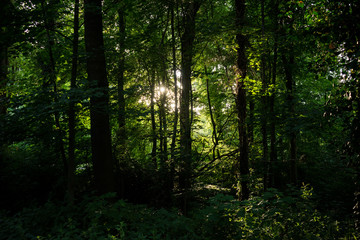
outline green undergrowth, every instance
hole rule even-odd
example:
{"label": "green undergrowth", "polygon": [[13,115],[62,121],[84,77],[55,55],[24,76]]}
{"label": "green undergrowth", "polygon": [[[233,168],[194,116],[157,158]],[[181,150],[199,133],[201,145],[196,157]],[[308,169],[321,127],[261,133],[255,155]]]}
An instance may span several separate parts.
{"label": "green undergrowth", "polygon": [[311,199],[311,189],[304,187],[300,190],[285,193],[271,188],[260,197],[253,197],[247,201],[239,202],[229,195],[219,194],[210,198],[200,206],[192,209],[185,218],[177,209],[156,209],[141,205],[136,205],[120,200],[114,201],[114,194],[109,194],[99,197],[90,197],[73,206],[67,206],[49,202],[40,207],[24,209],[20,212],[11,216],[3,212],[0,216],[0,239],[14,240],[23,239],[92,239],[96,240],[107,239],[129,239],[133,240],[142,239],[236,239],[358,239],[350,220],[337,221],[322,214],[315,209]]}

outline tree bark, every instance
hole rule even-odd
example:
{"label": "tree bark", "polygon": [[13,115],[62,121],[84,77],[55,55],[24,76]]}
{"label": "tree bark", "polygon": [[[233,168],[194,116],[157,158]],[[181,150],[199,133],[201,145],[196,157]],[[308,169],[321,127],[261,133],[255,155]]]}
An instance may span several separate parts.
{"label": "tree bark", "polygon": [[205,65],[204,70],[205,70],[206,84],[206,88],[208,105],[210,116],[212,126],[213,130],[212,136],[213,146],[212,150],[213,152],[213,160],[217,159],[216,158],[216,148],[218,144],[219,141],[218,140],[217,128],[215,120],[213,115],[212,108],[211,100],[210,95],[209,84],[209,80],[207,76],[207,69]]}
{"label": "tree bark", "polygon": [[[8,60],[7,47],[5,44],[1,44],[0,47],[0,115],[3,115],[7,113],[7,103],[8,101],[6,91],[7,80],[7,76]],[[1,28],[0,31],[2,32]]]}
{"label": "tree bark", "polygon": [[120,53],[119,64],[118,87],[117,86],[118,94],[118,123],[119,127],[118,136],[118,142],[119,146],[118,147],[119,153],[118,153],[120,157],[119,162],[124,161],[125,157],[126,145],[126,118],[125,114],[126,108],[125,102],[124,85],[125,81],[124,77],[125,67],[125,38],[126,34],[125,30],[126,30],[124,10],[120,9],[118,10],[119,22],[119,35]]}
{"label": "tree bark", "polygon": [[283,53],[282,58],[285,73],[286,83],[287,96],[288,114],[288,118],[289,136],[290,158],[290,173],[289,171],[290,178],[290,182],[295,185],[297,182],[297,174],[296,151],[296,133],[294,129],[295,125],[294,120],[295,116],[294,93],[294,86],[295,84],[293,78],[293,73],[292,69],[294,64],[294,55],[290,50],[289,60]]}
{"label": "tree bark", "polygon": [[185,9],[183,18],[184,32],[181,38],[181,50],[182,60],[181,64],[182,74],[182,91],[180,105],[180,160],[181,158],[179,177],[179,188],[184,191],[183,211],[186,213],[186,194],[191,185],[190,181],[191,171],[191,124],[189,107],[190,107],[191,78],[191,70],[193,54],[193,44],[195,37],[195,18],[200,5],[197,1],[193,2],[187,2],[184,7]]}
{"label": "tree bark", "polygon": [[262,31],[261,35],[263,44],[262,45],[263,52],[261,54],[261,70],[262,90],[262,94],[261,98],[262,102],[261,127],[262,138],[263,156],[263,164],[264,168],[263,177],[264,190],[266,190],[268,186],[269,180],[268,178],[269,174],[268,151],[268,141],[267,137],[268,137],[267,131],[268,115],[268,106],[267,108],[268,103],[268,99],[266,91],[267,91],[268,85],[266,73],[265,56],[264,50],[265,48],[265,43],[264,45],[265,37],[265,21],[264,4],[264,0],[262,0],[261,3],[261,27]]}
{"label": "tree bark", "polygon": [[155,111],[155,104],[154,100],[155,90],[155,73],[153,72],[151,73],[149,73],[150,87],[151,100],[150,105],[151,122],[152,130],[151,135],[152,133],[152,149],[151,156],[154,168],[156,169],[158,168],[157,159],[157,137],[156,130]]}
{"label": "tree bark", "polygon": [[[72,204],[74,200],[75,188],[75,136],[76,132],[75,128],[76,122],[75,116],[76,116],[75,104],[76,100],[72,93],[70,96],[70,100],[68,118],[69,116],[68,123],[69,130],[68,163],[68,190],[69,200]],[[78,58],[78,53],[79,31],[79,0],[75,0],[74,17],[74,26],[73,45],[73,49],[71,79],[70,83],[71,85],[71,90],[75,90],[77,87],[76,80],[77,76]]]}
{"label": "tree bark", "polygon": [[108,84],[104,51],[102,19],[102,7],[101,0],[85,0],[85,41],[87,56],[87,65],[88,81],[90,88],[93,92],[90,98],[91,137],[92,158],[94,174],[95,186],[98,193],[101,194],[115,191],[114,171],[113,170],[114,166],[112,157],[111,140],[111,136],[109,120],[109,107]]}
{"label": "tree bark", "polygon": [[172,133],[172,137],[170,149],[171,158],[170,161],[170,180],[169,178],[170,184],[170,188],[172,189],[174,185],[175,165],[175,149],[177,133],[178,119],[178,88],[177,73],[176,52],[176,47],[175,26],[175,19],[174,15],[175,2],[172,6],[171,11],[171,27],[172,49],[172,68],[174,79],[174,100],[175,104],[174,108],[174,121]]}
{"label": "tree bark", "polygon": [[[163,91],[160,90],[160,99],[159,114],[161,126],[160,129],[160,140],[161,145],[160,150],[161,150],[160,157],[160,168],[164,170],[165,170],[166,166],[166,163],[168,159],[168,148],[167,133],[167,129],[166,108],[166,102],[167,98],[166,95],[166,91],[167,90]],[[166,81],[166,68],[165,65],[162,71],[162,75],[163,73],[161,86],[163,87],[167,86]]]}
{"label": "tree bark", "polygon": [[[45,8],[45,4],[44,0],[41,3],[41,4],[45,26],[46,33],[48,46],[47,46],[49,57],[50,64],[49,73],[49,83],[52,85],[54,94],[54,103],[58,102],[56,76],[56,65],[53,51],[54,43],[53,33],[55,29],[55,21],[54,16],[48,14],[48,9]],[[54,108],[54,118],[56,129],[56,146],[61,157],[63,164],[63,168],[64,174],[66,177],[68,170],[68,163],[66,158],[64,142],[63,137],[63,133],[60,122],[60,114],[58,110]]]}
{"label": "tree bark", "polygon": [[[169,83],[167,73],[167,56],[165,52],[160,52],[161,61],[160,64],[160,76],[161,78],[159,86],[160,98],[159,108],[160,128],[159,127],[160,135],[160,169],[164,174],[168,170],[166,166],[168,159],[168,154],[167,127],[166,108],[167,94],[167,90],[169,87]],[[167,23],[163,32],[161,41],[160,45],[160,49],[165,49],[165,44],[164,46],[166,31],[167,33]],[[168,12],[167,21],[169,18],[170,12]]]}
{"label": "tree bark", "polygon": [[[269,178],[270,182],[269,183],[269,187],[277,187],[279,184],[279,182],[277,174],[275,176],[275,170],[277,162],[276,138],[276,120],[274,108],[275,102],[275,92],[273,88],[271,94],[269,103],[270,107],[269,112],[270,110],[270,159],[269,174],[270,174]],[[277,38],[275,37],[274,53],[273,62],[273,66],[272,81],[271,83],[275,89],[277,70]]]}
{"label": "tree bark", "polygon": [[245,0],[235,0],[235,8],[236,14],[235,25],[237,29],[236,39],[237,47],[236,77],[236,104],[238,120],[239,146],[239,153],[238,158],[236,164],[238,173],[238,177],[240,182],[240,188],[238,194],[239,200],[244,200],[249,198],[250,191],[248,186],[249,180],[248,148],[247,140],[246,111],[246,94],[245,81],[247,70],[247,58],[245,52],[247,40],[246,36],[242,34],[242,27],[244,23],[245,13]]}

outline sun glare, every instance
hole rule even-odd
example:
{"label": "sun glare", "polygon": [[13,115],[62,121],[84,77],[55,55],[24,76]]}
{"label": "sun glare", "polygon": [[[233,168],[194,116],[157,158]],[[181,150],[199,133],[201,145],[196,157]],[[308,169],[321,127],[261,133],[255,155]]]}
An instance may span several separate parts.
{"label": "sun glare", "polygon": [[179,78],[181,77],[181,71],[180,70],[176,70],[176,77]]}

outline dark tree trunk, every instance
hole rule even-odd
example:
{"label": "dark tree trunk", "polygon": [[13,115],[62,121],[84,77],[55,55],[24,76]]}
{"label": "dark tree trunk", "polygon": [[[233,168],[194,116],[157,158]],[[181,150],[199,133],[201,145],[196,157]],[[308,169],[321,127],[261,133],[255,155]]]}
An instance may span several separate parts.
{"label": "dark tree trunk", "polygon": [[215,120],[213,114],[211,100],[210,95],[209,84],[209,80],[207,76],[207,70],[205,65],[204,71],[205,69],[206,85],[207,97],[208,105],[210,116],[212,126],[213,130],[212,136],[213,146],[212,150],[213,154],[213,161],[215,161],[216,157],[216,148],[219,142],[218,139],[217,128]]}
{"label": "dark tree trunk", "polygon": [[[356,113],[353,120],[352,124],[351,141],[353,146],[354,159],[355,181],[354,204],[353,211],[355,219],[355,228],[359,233],[360,229],[360,153],[360,140],[359,142],[360,136],[360,81],[355,81],[354,84],[353,96],[355,96],[353,101],[357,104],[353,104],[353,111]],[[356,70],[353,71],[352,78],[355,79],[359,79],[360,75],[359,70],[360,66],[358,66]],[[355,44],[357,50],[360,46],[359,42]],[[358,61],[360,60],[357,56]]]}
{"label": "dark tree trunk", "polygon": [[[266,91],[267,91],[268,85],[266,73],[265,56],[264,50],[265,48],[265,44],[262,44],[262,50],[263,48],[261,55],[261,69],[262,91],[262,96],[261,98],[262,102],[261,125],[262,140],[263,154],[263,162],[264,170],[263,174],[264,174],[263,178],[264,190],[266,190],[268,186],[269,180],[268,178],[269,174],[268,151],[268,141],[267,137],[268,137],[267,131],[268,115],[268,99]],[[265,21],[264,4],[264,0],[262,0],[261,3],[261,19],[262,25],[261,23],[262,32],[261,37],[262,35],[262,42],[265,42]]]}
{"label": "dark tree trunk", "polygon": [[[8,101],[6,91],[7,80],[7,76],[8,60],[7,47],[5,44],[1,44],[0,47],[0,115],[2,115],[6,114],[7,110],[7,103]],[[0,28],[0,33],[2,33],[2,31]]]}
{"label": "dark tree trunk", "polygon": [[161,145],[160,150],[161,148],[160,159],[160,168],[164,171],[166,167],[166,163],[168,159],[168,148],[167,133],[167,129],[166,108],[166,101],[167,99],[166,94],[166,89],[165,86],[167,86],[166,81],[167,76],[166,75],[166,70],[165,63],[162,70],[163,77],[162,75],[162,81],[161,85],[165,90],[165,91],[160,90],[160,100],[159,113],[161,126],[160,129],[160,133]]}
{"label": "dark tree trunk", "polygon": [[[75,136],[76,132],[75,127],[76,123],[75,114],[76,116],[75,104],[76,100],[72,94],[70,97],[69,111],[68,116],[69,117],[68,124],[69,130],[68,163],[68,190],[69,200],[72,204],[74,200],[75,188]],[[77,88],[76,80],[77,76],[78,58],[78,53],[79,31],[79,0],[75,0],[74,18],[74,22],[73,49],[72,64],[71,81],[70,80],[71,87],[71,91]]]}
{"label": "dark tree trunk", "polygon": [[186,196],[187,192],[190,187],[191,165],[191,124],[189,106],[190,108],[191,80],[191,70],[193,54],[193,44],[195,37],[195,18],[200,5],[198,2],[187,2],[184,7],[185,9],[183,19],[184,32],[181,38],[181,50],[182,60],[181,64],[182,76],[182,91],[180,105],[180,161],[179,188],[184,191],[183,211],[186,213]]}
{"label": "dark tree trunk", "polygon": [[157,160],[157,137],[156,130],[155,111],[155,104],[154,100],[155,90],[155,73],[153,72],[151,73],[149,73],[150,87],[151,100],[150,105],[151,122],[152,130],[152,150],[151,155],[153,164],[155,169],[159,168],[158,167]]}
{"label": "dark tree trunk", "polygon": [[[13,36],[10,36],[7,30],[8,23],[7,19],[12,19],[7,17],[12,11],[9,9],[13,7],[9,0],[4,0],[0,2],[0,13],[1,17],[0,24],[0,128],[2,132],[6,127],[6,122],[1,120],[5,117],[7,113],[8,103],[7,89],[6,89],[8,81],[8,46],[12,43]],[[8,140],[1,132],[0,137],[0,162],[3,163],[3,151],[6,147]],[[5,166],[0,166],[0,169],[3,170]]]}
{"label": "dark tree trunk", "polygon": [[[55,30],[55,20],[53,15],[48,13],[48,9],[45,8],[45,3],[43,0],[41,3],[43,14],[48,45],[47,47],[48,51],[50,64],[49,73],[49,83],[53,86],[54,98],[54,103],[58,102],[56,76],[56,70],[54,54],[53,55],[54,39],[53,34]],[[54,118],[56,129],[56,146],[61,157],[63,164],[64,171],[64,175],[67,175],[68,169],[64,143],[63,137],[63,133],[60,122],[60,114],[58,110],[54,108]]]}
{"label": "dark tree trunk", "polygon": [[109,120],[109,106],[108,85],[105,58],[103,41],[102,10],[101,0],[85,0],[85,40],[87,56],[87,69],[89,86],[93,91],[90,97],[91,138],[92,157],[96,191],[101,194],[115,191],[114,173],[113,169],[114,165],[112,157],[111,140],[111,136]]}
{"label": "dark tree trunk", "polygon": [[240,181],[241,188],[238,194],[239,200],[244,200],[249,198],[250,191],[248,186],[249,180],[248,148],[247,140],[248,140],[246,125],[246,94],[245,81],[247,70],[247,58],[245,52],[247,41],[246,36],[242,34],[242,27],[244,23],[245,11],[245,0],[235,0],[235,8],[236,14],[235,25],[237,28],[236,40],[237,46],[236,78],[236,104],[238,120],[239,146],[239,153],[236,165],[238,173],[238,177]]}
{"label": "dark tree trunk", "polygon": [[[272,90],[269,103],[270,107],[270,119],[271,117],[270,123],[271,121],[270,128],[270,167],[269,172],[270,176],[269,177],[270,181],[269,183],[269,187],[278,187],[279,183],[279,178],[278,174],[276,174],[274,170],[276,169],[277,165],[277,160],[276,139],[276,119],[274,110],[275,100],[275,92],[276,91]],[[274,53],[273,64],[272,69],[273,67],[272,80],[271,84],[272,84],[274,88],[276,83],[277,63],[277,38],[275,37]]]}
{"label": "dark tree trunk", "polygon": [[272,74],[271,83],[273,87],[271,90],[271,94],[269,98],[269,102],[270,124],[270,159],[269,174],[270,174],[269,178],[270,182],[269,183],[269,187],[280,187],[280,180],[278,159],[276,145],[277,144],[276,139],[276,119],[274,107],[275,107],[275,102],[276,92],[275,90],[277,73],[278,51],[278,11],[279,11],[278,7],[278,3],[275,3],[272,14],[273,16],[273,25],[275,26],[274,37],[273,55]]}
{"label": "dark tree trunk", "polygon": [[295,125],[294,121],[295,117],[294,93],[294,86],[295,84],[293,78],[293,72],[292,68],[294,67],[294,56],[292,52],[290,52],[289,59],[283,54],[282,57],[283,64],[285,73],[286,83],[287,96],[288,114],[289,137],[290,157],[290,172],[289,170],[290,181],[293,185],[297,183],[297,173],[296,152],[296,133],[294,129]]}
{"label": "dark tree trunk", "polygon": [[126,21],[124,9],[122,7],[118,10],[119,24],[119,60],[117,84],[117,89],[118,97],[117,95],[118,107],[118,114],[117,119],[118,125],[118,129],[116,133],[116,158],[115,162],[116,172],[118,181],[119,190],[118,192],[121,198],[125,193],[125,183],[124,174],[121,168],[125,161],[127,148],[126,144],[127,140],[126,123],[126,107],[124,87],[125,81],[125,75],[124,77],[125,69],[125,49],[126,27]]}
{"label": "dark tree trunk", "polygon": [[118,136],[118,148],[119,152],[118,153],[120,158],[119,160],[120,162],[124,161],[126,148],[126,130],[125,126],[126,122],[125,111],[125,102],[124,85],[125,81],[124,77],[125,65],[125,38],[126,34],[125,29],[126,29],[125,22],[125,17],[124,12],[121,8],[119,11],[118,9],[119,23],[119,33],[120,37],[119,41],[120,47],[119,72],[118,79],[118,123],[119,127]]}
{"label": "dark tree trunk", "polygon": [[255,108],[255,103],[254,96],[250,96],[252,95],[248,96],[249,108],[249,123],[247,127],[248,129],[248,142],[249,148],[254,142],[254,132],[255,114],[254,116]]}
{"label": "dark tree trunk", "polygon": [[[160,135],[160,169],[164,174],[168,170],[166,166],[168,159],[168,152],[167,129],[166,107],[167,95],[167,90],[169,86],[168,78],[167,73],[167,55],[163,52],[161,52],[160,72],[161,80],[159,86],[160,98],[159,109],[160,129],[159,127]],[[163,32],[161,41],[160,45],[160,49],[165,49],[164,43],[167,30],[167,24]],[[169,12],[167,18],[169,18],[170,12]]]}
{"label": "dark tree trunk", "polygon": [[175,26],[175,22],[174,13],[175,3],[173,3],[171,11],[171,26],[172,48],[172,68],[174,79],[174,99],[175,97],[174,121],[172,133],[172,137],[170,151],[171,156],[170,163],[170,188],[172,189],[174,185],[175,165],[175,149],[177,133],[178,119],[178,88],[177,73],[176,52],[176,47]]}

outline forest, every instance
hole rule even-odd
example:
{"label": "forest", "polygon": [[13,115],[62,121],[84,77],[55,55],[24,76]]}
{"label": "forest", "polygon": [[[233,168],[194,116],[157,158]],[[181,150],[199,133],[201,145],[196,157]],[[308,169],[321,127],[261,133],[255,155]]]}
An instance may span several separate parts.
{"label": "forest", "polygon": [[360,239],[360,2],[355,0],[30,0],[0,0],[0,240],[37,239],[131,239],[208,239]]}

